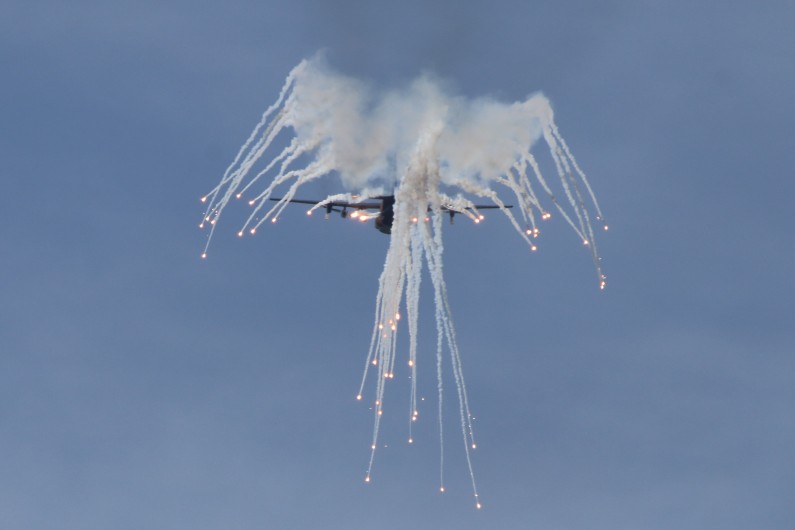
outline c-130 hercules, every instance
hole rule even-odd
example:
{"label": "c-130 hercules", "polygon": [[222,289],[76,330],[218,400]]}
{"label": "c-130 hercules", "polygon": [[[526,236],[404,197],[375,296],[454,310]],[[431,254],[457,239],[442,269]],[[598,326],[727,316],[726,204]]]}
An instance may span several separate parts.
{"label": "c-130 hercules", "polygon": [[[325,210],[327,220],[332,212],[339,212],[342,218],[346,218],[349,214],[348,209],[353,210],[350,214],[352,218],[358,218],[363,221],[374,219],[374,227],[383,234],[390,235],[394,219],[394,213],[395,195],[385,195],[371,198],[381,202],[363,202],[331,201],[321,205]],[[292,199],[287,202],[302,204],[319,205],[322,201]],[[449,212],[450,223],[453,224],[455,215],[457,211],[441,205],[441,210]],[[497,209],[501,207],[494,205],[475,205],[474,210],[491,209]],[[281,198],[271,197],[272,201],[281,201]],[[378,213],[369,213],[368,210],[376,210]],[[504,208],[512,208],[512,205],[505,205]],[[312,210],[306,213],[311,214]]]}

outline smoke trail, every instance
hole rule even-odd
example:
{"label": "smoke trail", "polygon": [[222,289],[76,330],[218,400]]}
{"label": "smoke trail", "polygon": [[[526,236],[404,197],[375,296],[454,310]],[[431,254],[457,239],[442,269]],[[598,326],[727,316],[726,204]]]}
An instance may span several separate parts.
{"label": "smoke trail", "polygon": [[[489,98],[471,100],[446,94],[434,79],[424,75],[400,90],[375,95],[363,82],[335,73],[318,57],[303,61],[290,72],[275,104],[268,108],[216,187],[201,200],[208,204],[200,226],[211,225],[204,257],[219,218],[233,197],[240,198],[265,178],[269,183],[248,200],[253,211],[238,234],[252,233],[268,219],[275,221],[304,184],[335,172],[348,192],[329,196],[311,207],[308,213],[339,201],[350,203],[388,194],[394,190],[394,214],[390,245],[379,281],[372,336],[358,397],[361,401],[369,373],[375,372],[374,424],[370,457],[365,480],[370,482],[383,412],[386,382],[394,377],[398,325],[404,306],[409,335],[409,364],[412,376],[409,425],[417,419],[416,370],[419,293],[425,265],[433,287],[437,330],[437,376],[440,440],[443,436],[441,419],[443,355],[447,350],[458,397],[460,421],[476,506],[480,507],[470,451],[476,447],[464,375],[443,274],[442,216],[460,214],[478,223],[483,216],[468,195],[487,200],[498,207],[533,251],[537,249],[538,221],[552,217],[544,202],[548,202],[572,228],[591,254],[601,289],[605,284],[588,207],[593,209],[599,222],[604,222],[594,192],[554,122],[550,103],[541,93],[509,105]],[[548,147],[563,198],[559,200],[531,150],[542,138]],[[522,222],[513,215],[494,189],[496,183],[509,190]],[[280,152],[269,155],[273,141],[288,128],[293,134],[290,144]],[[264,168],[254,173],[254,166],[265,160]],[[534,182],[544,191],[545,198],[536,193]],[[278,187],[281,199],[270,200]],[[442,473],[440,489],[445,491]]]}

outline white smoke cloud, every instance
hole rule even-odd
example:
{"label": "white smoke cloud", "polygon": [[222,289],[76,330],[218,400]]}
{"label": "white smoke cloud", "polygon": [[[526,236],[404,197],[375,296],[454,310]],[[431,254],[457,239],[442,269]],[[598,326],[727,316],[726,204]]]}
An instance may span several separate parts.
{"label": "white smoke cloud", "polygon": [[[314,205],[312,210],[334,201],[343,201],[346,207],[369,196],[392,195],[395,203],[389,216],[391,239],[379,285],[372,338],[358,399],[362,396],[368,372],[376,372],[372,450],[365,480],[370,481],[385,395],[385,381],[394,377],[398,324],[405,322],[409,332],[408,363],[412,371],[411,421],[417,420],[416,366],[419,296],[424,267],[433,285],[437,334],[437,380],[441,433],[442,355],[447,349],[458,398],[461,427],[476,506],[480,507],[470,453],[476,446],[459,348],[452,320],[443,272],[442,217],[458,213],[478,223],[482,218],[479,209],[499,207],[532,250],[536,250],[537,214],[544,221],[552,215],[544,203],[550,204],[569,223],[592,255],[601,288],[604,284],[586,200],[599,215],[598,205],[586,178],[554,124],[551,106],[539,93],[522,102],[507,104],[486,97],[473,100],[447,94],[439,81],[426,74],[400,89],[378,93],[362,82],[335,72],[319,57],[300,63],[289,75],[278,99],[266,112],[218,184],[203,200],[209,202],[203,221],[212,224],[210,238],[223,211],[232,198],[250,194],[251,187],[262,180],[271,179],[268,185],[248,201],[254,207],[244,227],[253,232],[268,219],[275,221],[303,184],[337,171],[349,193],[332,195]],[[530,150],[543,137],[555,166],[563,202],[558,200]],[[269,148],[280,133],[290,127],[295,135],[289,145],[278,154],[269,154]],[[513,194],[523,226],[494,190],[496,183]],[[477,206],[467,195],[492,201],[493,205]],[[385,222],[388,206],[385,198],[378,222]],[[277,188],[283,190],[280,198],[269,201]],[[266,166],[255,173],[253,167],[262,160]],[[302,168],[298,161],[309,159]]]}
{"label": "white smoke cloud", "polygon": [[322,58],[316,57],[305,64],[296,77],[289,105],[291,110],[285,120],[294,130],[299,142],[326,150],[334,169],[341,175],[343,183],[350,191],[358,191],[369,186],[377,179],[394,179],[405,173],[418,139],[425,132],[436,129],[441,131],[436,146],[443,183],[456,184],[462,179],[487,182],[507,172],[526,153],[541,136],[543,126],[553,118],[547,99],[537,93],[521,103],[506,104],[489,98],[471,100],[447,94],[438,80],[429,75],[421,76],[402,89],[379,94],[365,83],[339,73],[330,68]]}

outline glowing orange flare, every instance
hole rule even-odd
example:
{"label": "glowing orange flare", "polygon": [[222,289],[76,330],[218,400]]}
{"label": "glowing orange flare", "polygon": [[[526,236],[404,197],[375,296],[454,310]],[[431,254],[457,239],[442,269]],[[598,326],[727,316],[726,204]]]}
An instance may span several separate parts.
{"label": "glowing orange flare", "polygon": [[242,193],[238,193],[236,196],[237,199],[240,199],[242,197]]}
{"label": "glowing orange flare", "polygon": [[370,477],[368,474],[365,478],[365,482],[369,483],[370,481]]}
{"label": "glowing orange flare", "polygon": [[413,360],[409,360],[408,363],[409,366],[412,367],[414,366],[414,362]]}
{"label": "glowing orange flare", "polygon": [[272,218],[271,222],[274,223],[278,222],[277,221],[277,218],[275,217],[273,218]]}
{"label": "glowing orange flare", "polygon": [[238,237],[243,237],[244,233],[242,230],[238,232]]}
{"label": "glowing orange flare", "polygon": [[252,235],[256,233],[256,229],[255,228],[251,228],[249,231]]}
{"label": "glowing orange flare", "polygon": [[253,206],[255,204],[255,200],[251,200],[247,203],[251,206]]}
{"label": "glowing orange flare", "polygon": [[440,486],[440,492],[444,493],[445,492],[445,488],[442,486]]}
{"label": "glowing orange flare", "polygon": [[362,400],[362,396],[363,395],[359,394],[356,396],[356,400],[362,401],[360,400]]}
{"label": "glowing orange flare", "polygon": [[205,203],[207,199],[207,196],[203,196],[205,197],[201,197],[200,200],[203,203]]}
{"label": "glowing orange flare", "polygon": [[306,212],[308,216],[311,216],[313,212],[311,211],[313,210],[309,210]]}
{"label": "glowing orange flare", "polygon": [[202,259],[206,259],[207,258],[207,254],[206,253],[202,253],[201,256]]}
{"label": "glowing orange flare", "polygon": [[413,438],[409,438],[408,441],[409,444],[413,444]]}
{"label": "glowing orange flare", "polygon": [[481,509],[482,506],[480,502],[477,502],[476,504],[476,508],[479,509]]}

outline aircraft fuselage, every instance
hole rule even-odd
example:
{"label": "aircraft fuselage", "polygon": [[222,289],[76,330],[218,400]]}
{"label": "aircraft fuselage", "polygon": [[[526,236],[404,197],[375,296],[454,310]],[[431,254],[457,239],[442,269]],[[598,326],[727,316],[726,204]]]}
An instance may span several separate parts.
{"label": "aircraft fuselage", "polygon": [[382,202],[379,215],[376,217],[374,225],[377,230],[385,234],[390,235],[394,219],[394,207],[395,199],[394,195],[382,197]]}

